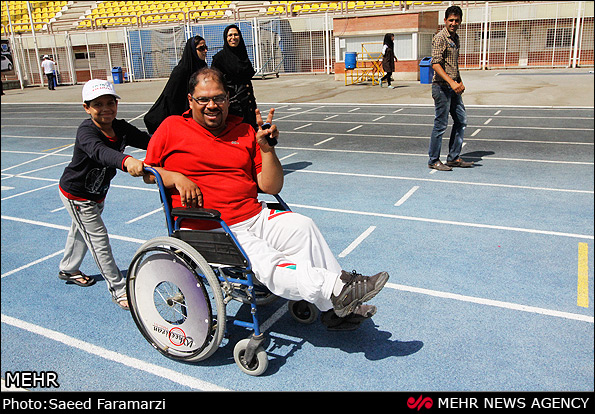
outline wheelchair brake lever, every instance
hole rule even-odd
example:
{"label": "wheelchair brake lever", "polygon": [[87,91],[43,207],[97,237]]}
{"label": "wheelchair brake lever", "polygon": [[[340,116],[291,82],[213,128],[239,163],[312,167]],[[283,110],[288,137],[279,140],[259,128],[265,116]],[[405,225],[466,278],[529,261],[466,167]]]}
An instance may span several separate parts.
{"label": "wheelchair brake lever", "polygon": [[[276,138],[271,137],[271,135],[269,134],[265,137],[267,140],[268,144],[272,147],[274,147],[278,142]],[[267,129],[271,127],[271,124],[267,122],[261,125],[261,129],[263,130]]]}

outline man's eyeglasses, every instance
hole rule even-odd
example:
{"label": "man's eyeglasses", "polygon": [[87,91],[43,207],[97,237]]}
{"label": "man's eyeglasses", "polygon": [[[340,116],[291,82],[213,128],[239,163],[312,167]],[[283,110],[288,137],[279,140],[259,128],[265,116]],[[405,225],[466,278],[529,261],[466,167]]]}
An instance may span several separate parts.
{"label": "man's eyeglasses", "polygon": [[227,98],[227,95],[217,95],[219,96],[211,97],[195,97],[191,96],[191,97],[194,101],[200,105],[207,105],[209,104],[211,100],[217,105],[220,105],[226,102]]}
{"label": "man's eyeglasses", "polygon": [[206,45],[202,45],[198,47],[196,47],[196,50],[201,51],[201,52],[208,51],[208,47]]}

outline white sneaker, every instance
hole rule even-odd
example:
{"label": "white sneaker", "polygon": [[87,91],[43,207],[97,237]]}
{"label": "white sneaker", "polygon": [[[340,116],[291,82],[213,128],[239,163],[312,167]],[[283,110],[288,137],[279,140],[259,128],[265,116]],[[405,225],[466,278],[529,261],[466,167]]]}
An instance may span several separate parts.
{"label": "white sneaker", "polygon": [[388,88],[390,89],[394,89],[395,87],[391,85],[389,85]]}

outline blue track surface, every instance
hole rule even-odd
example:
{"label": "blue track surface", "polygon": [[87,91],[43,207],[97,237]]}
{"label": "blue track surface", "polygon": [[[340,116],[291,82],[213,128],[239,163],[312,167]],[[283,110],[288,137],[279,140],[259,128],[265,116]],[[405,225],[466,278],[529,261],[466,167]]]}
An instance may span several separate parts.
{"label": "blue track surface", "polygon": [[[261,378],[241,374],[233,360],[233,345],[250,334],[240,327],[230,327],[228,338],[211,358],[196,364],[185,364],[164,358],[144,340],[129,314],[112,303],[103,279],[89,289],[60,282],[56,276],[70,221],[58,197],[57,183],[65,164],[69,162],[77,126],[86,116],[79,104],[32,105],[2,104],[2,285],[2,378],[6,371],[56,371],[62,391],[178,391],[222,389],[248,391],[326,390],[457,391],[594,391],[593,302],[594,128],[593,109],[548,109],[517,107],[470,107],[463,157],[476,161],[477,167],[437,173],[427,168],[427,147],[433,119],[432,106],[374,105],[276,104],[275,120],[281,132],[277,152],[286,172],[283,198],[297,211],[315,219],[344,268],[368,273],[385,270],[392,275],[387,286],[372,302],[380,310],[355,332],[330,332],[320,323],[305,326],[293,322],[282,299],[262,309],[262,321],[268,325],[269,368]],[[140,242],[166,234],[156,188],[120,172],[112,184],[103,215],[119,267],[126,270]],[[143,128],[141,116],[149,105],[120,104],[119,116]],[[89,254],[82,270],[101,279]],[[579,306],[580,286],[587,286],[588,306]],[[244,313],[248,310],[233,303],[228,306],[228,314]],[[586,259],[588,278],[582,280],[578,268]]]}

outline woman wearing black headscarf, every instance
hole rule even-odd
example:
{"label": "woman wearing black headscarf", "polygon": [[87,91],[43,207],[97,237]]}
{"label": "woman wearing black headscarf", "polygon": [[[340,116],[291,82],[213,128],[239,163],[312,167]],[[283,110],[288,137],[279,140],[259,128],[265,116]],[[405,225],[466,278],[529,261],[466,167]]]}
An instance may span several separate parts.
{"label": "woman wearing black headscarf", "polygon": [[145,124],[149,133],[153,134],[156,129],[165,118],[171,115],[181,115],[190,108],[187,97],[188,91],[188,83],[192,74],[201,68],[207,66],[205,61],[208,48],[205,41],[202,37],[198,35],[191,38],[187,41],[180,61],[172,71],[162,93],[154,104],[144,117]]}
{"label": "woman wearing black headscarf", "polygon": [[248,55],[244,41],[238,26],[233,24],[225,28],[224,33],[224,44],[223,49],[214,56],[210,67],[219,69],[224,75],[225,79],[230,95],[230,113],[243,117],[245,122],[251,124],[256,131],[258,128],[256,121],[255,111],[257,107],[256,101],[251,80],[255,72]]}
{"label": "woman wearing black headscarf", "polygon": [[382,83],[386,80],[389,88],[394,90],[394,88],[391,84],[391,80],[392,74],[395,70],[395,63],[397,59],[394,53],[394,34],[390,33],[386,33],[384,39],[382,53],[383,58],[382,63],[382,68],[386,74],[380,81],[380,87],[382,87]]}

